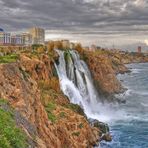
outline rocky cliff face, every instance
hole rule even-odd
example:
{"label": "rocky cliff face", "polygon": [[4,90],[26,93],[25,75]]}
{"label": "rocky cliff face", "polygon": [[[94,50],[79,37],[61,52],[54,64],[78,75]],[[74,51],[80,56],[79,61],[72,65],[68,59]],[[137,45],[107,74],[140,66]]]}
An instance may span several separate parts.
{"label": "rocky cliff face", "polygon": [[[81,148],[91,147],[99,142],[99,136],[100,132],[98,128],[92,127],[88,122],[85,116],[83,116],[75,106],[70,104],[68,100],[60,91],[58,83],[54,77],[53,79],[53,60],[49,59],[47,55],[42,55],[38,57],[30,57],[30,55],[21,55],[19,61],[15,63],[4,64],[0,64],[0,98],[6,99],[15,110],[18,114],[17,122],[19,123],[18,125],[25,131],[31,142],[30,147],[45,148],[49,148],[53,147],[56,148],[71,147],[76,148],[83,147]],[[55,87],[52,86],[55,85]]]}
{"label": "rocky cliff face", "polygon": [[86,61],[94,78],[94,81],[99,91],[105,95],[110,95],[114,93],[119,93],[121,91],[122,87],[120,83],[117,79],[116,76],[116,72],[120,69],[118,69],[115,67],[113,67],[112,61],[108,55],[106,54],[102,54],[91,52],[85,52],[84,55],[86,59]]}
{"label": "rocky cliff face", "polygon": [[98,51],[81,51],[82,58],[86,61],[94,78],[94,81],[99,91],[106,97],[111,96],[116,93],[119,93],[124,91],[124,89],[121,84],[119,80],[117,79],[116,75],[120,73],[122,74],[131,71],[124,65],[126,64],[133,63],[137,63],[148,62],[148,56],[141,53],[142,54],[136,53],[119,52],[115,52],[107,50]]}
{"label": "rocky cliff face", "polygon": [[119,52],[122,63],[126,64],[133,63],[143,63],[148,62],[148,55],[143,53],[133,53],[135,52],[131,53],[125,53],[127,52],[124,53],[120,52],[120,54]]}
{"label": "rocky cliff face", "polygon": [[[14,59],[12,61],[8,55],[6,60],[5,56],[0,62],[0,98],[6,99],[15,110],[15,119],[18,126],[25,132],[28,137],[30,147],[45,148],[70,148],[85,148],[89,147],[90,148],[97,144],[100,139],[99,137],[102,135],[102,131],[99,126],[95,127],[90,125],[85,116],[82,109],[78,106],[70,103],[66,96],[64,96],[60,89],[59,85],[59,81],[54,67],[54,60],[58,57],[55,53],[51,55],[43,54],[44,53],[36,54],[31,53],[27,52],[29,53],[24,53],[19,56],[10,57]],[[119,93],[123,89],[120,83],[116,77],[116,74],[121,73],[128,72],[128,69],[124,65],[124,63],[139,62],[144,62],[148,61],[148,58],[142,55],[142,56],[137,55],[135,56],[124,53],[101,52],[83,52],[82,56],[87,63],[94,78],[94,81],[100,92],[105,96],[111,95],[115,93]]]}

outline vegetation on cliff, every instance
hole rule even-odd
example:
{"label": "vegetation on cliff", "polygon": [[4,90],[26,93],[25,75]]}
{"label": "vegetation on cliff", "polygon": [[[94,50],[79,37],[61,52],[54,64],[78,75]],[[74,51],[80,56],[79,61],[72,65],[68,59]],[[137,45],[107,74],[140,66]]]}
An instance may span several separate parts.
{"label": "vegetation on cliff", "polygon": [[7,101],[3,99],[0,99],[0,147],[3,148],[26,148],[28,144],[27,143],[27,137],[23,131],[19,128],[16,126],[16,122],[14,118],[14,113],[13,109],[9,106]]}
{"label": "vegetation on cliff", "polygon": [[16,62],[17,58],[18,60],[18,55],[16,54],[9,54],[11,55],[0,56],[0,64],[3,63],[9,63]]}
{"label": "vegetation on cliff", "polygon": [[[80,147],[84,148],[88,147],[92,147],[97,144],[102,133],[102,126],[99,125],[95,126],[90,125],[82,109],[77,105],[71,104],[66,96],[61,91],[58,77],[53,63],[58,60],[58,56],[54,49],[55,48],[59,48],[66,51],[65,58],[69,61],[70,53],[63,48],[61,42],[54,43],[52,42],[47,44],[47,46],[34,46],[33,48],[23,49],[18,51],[8,50],[0,57],[0,67],[0,97],[7,98],[9,103],[16,111],[19,116],[18,120],[20,124],[21,129],[18,128],[13,117],[13,110],[8,110],[2,107],[3,105],[3,100],[0,104],[0,116],[3,117],[0,121],[0,147],[12,147],[14,143],[17,143],[14,148],[26,146],[26,139],[24,132],[29,136],[30,140],[29,146],[32,148],[35,147],[72,147]],[[112,55],[112,53],[108,51],[100,51],[92,52],[83,50],[80,44],[76,44],[75,48],[80,54],[82,58],[86,61],[91,71],[99,91],[101,90],[104,94],[109,94],[119,92],[121,88],[120,82],[116,78],[116,74],[125,70],[123,67],[123,61],[120,54],[116,54]],[[10,136],[8,133],[4,133],[3,129],[8,128],[9,125],[12,129],[10,132],[16,138],[16,132],[20,139],[15,138],[10,140],[17,140],[14,142],[9,140]],[[8,121],[10,121],[9,123],[3,124]],[[20,145],[24,143],[24,146]]]}
{"label": "vegetation on cliff", "polygon": [[52,54],[43,50],[42,52],[38,52],[38,50],[24,51],[25,50],[19,52],[19,58],[16,62],[12,62],[0,65],[0,96],[7,99],[11,106],[16,109],[19,116],[18,120],[22,128],[25,132],[30,137],[30,141],[29,145],[31,148],[36,147],[80,147],[84,148],[88,146],[91,147],[98,143],[99,135],[99,129],[91,126],[84,115],[83,110],[77,105],[70,104],[68,98],[61,92],[59,82],[57,75],[55,71],[54,62],[58,57],[52,49]]}

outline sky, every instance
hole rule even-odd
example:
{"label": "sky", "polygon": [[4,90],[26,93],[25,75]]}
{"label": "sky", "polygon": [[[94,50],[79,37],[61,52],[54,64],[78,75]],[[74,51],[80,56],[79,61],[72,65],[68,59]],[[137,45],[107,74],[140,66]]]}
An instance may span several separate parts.
{"label": "sky", "polygon": [[81,42],[85,46],[92,44],[94,44],[108,48],[116,47],[126,49],[135,49],[139,45],[146,49],[148,44],[148,0],[0,0],[0,11],[1,9],[0,18],[0,27],[9,32],[13,32],[26,31],[26,29],[33,26],[37,26],[42,27],[46,29],[46,40],[53,39],[69,39],[75,42]]}

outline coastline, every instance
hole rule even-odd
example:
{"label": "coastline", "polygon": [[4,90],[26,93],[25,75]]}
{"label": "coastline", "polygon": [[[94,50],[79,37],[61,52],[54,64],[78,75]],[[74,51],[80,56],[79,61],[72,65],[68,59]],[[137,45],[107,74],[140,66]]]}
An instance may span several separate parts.
{"label": "coastline", "polygon": [[[0,82],[0,98],[6,99],[13,108],[18,112],[23,115],[28,122],[35,128],[37,133],[35,135],[36,139],[35,143],[37,147],[43,147],[47,145],[51,145],[55,147],[62,147],[64,144],[68,146],[79,147],[83,147],[85,148],[87,144],[91,147],[98,144],[102,140],[111,141],[111,137],[108,135],[109,129],[105,131],[103,130],[109,127],[101,122],[91,122],[91,126],[88,120],[84,114],[82,109],[78,106],[70,103],[68,99],[63,94],[60,89],[59,82],[57,75],[54,68],[54,61],[59,58],[55,52],[50,50],[48,54],[45,54],[43,50],[43,52],[24,52],[24,51],[17,55],[19,55],[15,61],[8,63],[4,63],[0,65],[0,73],[1,77]],[[122,74],[129,72],[129,69],[124,65],[130,58],[128,57],[123,63],[123,55],[119,53],[113,53],[108,51],[94,52],[88,52],[84,51],[83,53],[79,52],[82,58],[87,64],[90,70],[94,80],[95,85],[101,97],[104,102],[114,102],[125,103],[115,98],[115,94],[118,94],[124,92],[124,89],[120,82],[117,78],[117,74],[121,73]],[[24,125],[25,124],[20,123],[19,127],[23,127],[23,129],[29,137],[32,137],[30,129]],[[103,137],[105,132],[108,137]],[[57,141],[55,141],[57,135],[58,137]],[[62,138],[61,135],[65,135]],[[139,60],[138,56],[137,63]]]}

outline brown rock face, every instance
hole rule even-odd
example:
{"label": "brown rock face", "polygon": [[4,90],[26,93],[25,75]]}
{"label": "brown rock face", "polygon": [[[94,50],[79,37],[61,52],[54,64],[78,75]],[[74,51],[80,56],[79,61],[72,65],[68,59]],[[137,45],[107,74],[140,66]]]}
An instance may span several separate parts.
{"label": "brown rock face", "polygon": [[89,67],[93,77],[94,77],[94,81],[98,89],[98,91],[107,97],[110,96],[111,96],[116,93],[120,93],[120,92],[124,91],[124,89],[121,84],[119,80],[117,79],[116,75],[120,73],[123,74],[131,71],[123,64],[136,63],[141,63],[148,62],[148,54],[132,52],[131,53],[122,51],[116,52],[109,50],[100,50],[96,51],[81,51],[80,53],[82,57],[87,63]]}
{"label": "brown rock face", "polygon": [[94,82],[95,82],[99,90],[105,94],[119,93],[122,87],[120,83],[117,79],[116,76],[116,72],[113,68],[112,66],[112,62],[108,55],[106,54],[102,54],[90,52],[87,52],[85,53],[86,61],[94,78]]}
{"label": "brown rock face", "polygon": [[[71,143],[71,147],[76,147],[81,148],[92,147],[92,146],[97,144],[97,140],[99,143],[99,138],[98,140],[99,134],[99,129],[94,127],[89,128],[91,127],[90,126],[88,122],[85,117],[82,116],[77,114],[70,110],[65,108],[63,108],[60,106],[58,106],[54,111],[54,113],[58,119],[58,120],[56,123],[56,124],[58,128],[58,136],[60,140],[60,141],[64,142],[61,144],[66,146],[64,147],[68,147],[69,145],[69,143]],[[65,136],[61,136],[61,132],[65,133]],[[68,141],[66,135],[69,135]],[[64,130],[63,128],[64,126]],[[72,140],[72,144],[71,142]]]}
{"label": "brown rock face", "polygon": [[23,68],[24,66],[24,69],[22,70],[24,70],[28,73],[29,73],[34,80],[43,80],[41,79],[45,80],[52,76],[52,69],[53,61],[49,59],[47,55],[43,55],[39,57],[41,58],[37,58],[33,57],[31,58],[27,56],[23,55],[21,55],[20,58],[20,63]]}
{"label": "brown rock face", "polygon": [[[40,92],[37,87],[37,83],[30,78],[29,77],[26,81],[24,78],[22,74],[19,69],[17,64],[9,64],[5,65],[0,65],[0,97],[8,99],[12,106],[26,118],[31,124],[35,126],[38,132],[38,134],[36,135],[38,142],[39,140],[38,147],[61,147],[61,143],[60,143],[59,139],[56,138],[56,128],[53,126],[51,126],[51,122],[48,119],[47,115],[43,106],[41,103],[40,98]],[[29,130],[28,132],[27,130],[28,134],[29,136]]]}
{"label": "brown rock face", "polygon": [[[98,143],[99,135],[99,131],[97,128],[91,127],[85,117],[69,109],[64,107],[64,106],[70,102],[61,94],[59,89],[53,87],[54,83],[51,87],[46,87],[49,85],[45,85],[42,90],[39,86],[39,81],[47,82],[52,79],[52,62],[46,56],[42,59],[36,58],[34,59],[24,55],[22,55],[19,63],[5,64],[0,64],[0,98],[7,99],[17,112],[22,115],[25,119],[24,121],[19,121],[21,127],[27,134],[36,144],[36,148],[61,148],[65,147],[72,148],[80,148],[78,147],[84,148],[88,147],[90,148],[94,145]],[[50,120],[45,109],[44,102],[45,105],[52,100],[53,102],[53,97],[55,102],[56,107],[53,112],[53,113],[56,118],[56,122],[54,123]],[[26,127],[25,120],[32,126]],[[43,96],[45,100],[41,104]],[[32,134],[33,129],[36,131]],[[50,85],[52,83],[46,83]]]}
{"label": "brown rock face", "polygon": [[104,134],[101,139],[102,140],[104,140],[110,142],[112,141],[112,138],[110,134]]}

